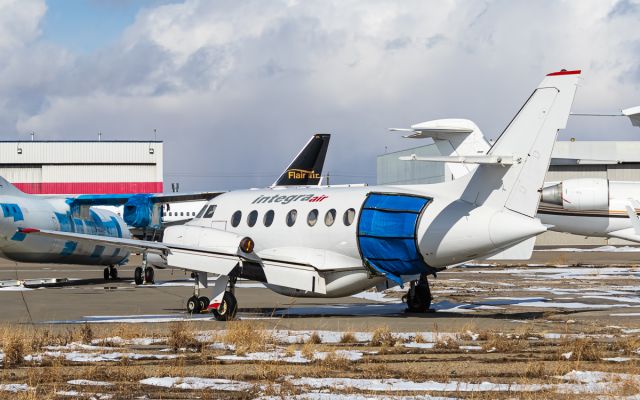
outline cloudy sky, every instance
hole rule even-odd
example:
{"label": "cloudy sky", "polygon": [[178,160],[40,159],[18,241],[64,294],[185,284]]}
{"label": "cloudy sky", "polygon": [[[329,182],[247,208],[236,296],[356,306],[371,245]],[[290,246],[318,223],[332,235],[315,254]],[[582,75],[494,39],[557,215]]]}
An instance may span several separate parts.
{"label": "cloudy sky", "polygon": [[[473,119],[488,137],[496,137],[545,74],[562,68],[583,70],[584,79],[573,107],[575,112],[612,112],[640,104],[640,2],[631,0],[555,1],[504,1],[248,0],[157,1],[145,0],[0,0],[0,131],[2,140],[27,139],[33,130],[39,139],[94,139],[101,130],[104,139],[153,139],[153,129],[165,144],[165,183],[181,181],[181,190],[228,189],[269,185],[313,132],[333,133],[325,171],[333,175],[332,182],[375,182],[375,155],[421,144],[387,133],[387,127],[403,127],[429,119],[456,117]],[[640,131],[623,118],[573,118],[560,138],[586,140],[640,140]]]}

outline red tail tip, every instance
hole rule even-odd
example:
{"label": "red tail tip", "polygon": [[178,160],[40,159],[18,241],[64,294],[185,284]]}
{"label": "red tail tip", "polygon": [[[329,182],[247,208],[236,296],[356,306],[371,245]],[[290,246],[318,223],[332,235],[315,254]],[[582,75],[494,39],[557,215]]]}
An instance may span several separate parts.
{"label": "red tail tip", "polygon": [[17,230],[21,233],[29,234],[30,233],[40,232],[40,230],[35,228],[20,228]]}
{"label": "red tail tip", "polygon": [[564,69],[563,70],[547,74],[547,76],[552,76],[569,75],[580,74],[581,72],[581,70],[573,70],[569,71]]}

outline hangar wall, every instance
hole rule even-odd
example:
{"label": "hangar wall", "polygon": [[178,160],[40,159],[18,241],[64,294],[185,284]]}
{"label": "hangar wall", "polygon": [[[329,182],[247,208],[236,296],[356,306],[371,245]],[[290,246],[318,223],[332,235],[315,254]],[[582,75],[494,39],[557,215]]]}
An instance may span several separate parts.
{"label": "hangar wall", "polygon": [[[545,182],[550,182],[573,178],[597,177],[620,181],[640,181],[640,141],[558,141],[554,147],[551,164],[545,178]],[[424,146],[378,156],[377,161],[377,184],[431,183],[440,182],[450,179],[450,174],[444,166],[440,163],[400,161],[398,157],[412,154],[423,155],[440,155],[437,148],[433,143]],[[612,244],[635,244],[619,239],[610,239],[594,237],[587,237],[555,232],[547,232],[537,237],[536,246],[592,246]]]}
{"label": "hangar wall", "polygon": [[163,143],[159,141],[1,141],[0,145],[0,174],[23,191],[33,194],[89,194],[112,193],[155,193],[163,191]]}

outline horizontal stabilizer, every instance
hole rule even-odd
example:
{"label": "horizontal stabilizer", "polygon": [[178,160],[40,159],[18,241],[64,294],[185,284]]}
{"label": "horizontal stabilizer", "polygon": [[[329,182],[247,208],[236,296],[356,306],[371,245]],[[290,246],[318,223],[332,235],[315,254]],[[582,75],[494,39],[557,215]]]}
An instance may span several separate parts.
{"label": "horizontal stabilizer", "polygon": [[413,154],[410,156],[405,156],[399,157],[400,160],[405,161],[441,162],[465,164],[476,164],[495,165],[506,166],[521,162],[520,159],[516,159],[512,156],[500,156],[490,155],[468,156],[417,156]]}
{"label": "horizontal stabilizer", "polygon": [[621,230],[610,232],[607,235],[611,237],[640,243],[640,235],[636,233],[635,232],[633,228],[627,228]]}
{"label": "horizontal stabilizer", "polygon": [[471,121],[464,119],[440,119],[412,125],[410,128],[390,128],[389,131],[406,132],[410,133],[402,137],[406,138],[419,139],[429,138],[438,139],[445,139],[453,135],[467,135],[478,129],[476,125]]}
{"label": "horizontal stabilizer", "polygon": [[496,261],[499,260],[528,260],[531,258],[534,245],[537,237],[532,237],[528,239],[521,242],[485,259],[488,260]]}
{"label": "horizontal stabilizer", "polygon": [[117,206],[126,204],[131,198],[143,196],[149,199],[150,203],[164,203],[177,202],[196,201],[209,200],[225,192],[195,192],[193,193],[178,193],[156,194],[110,194],[80,195],[69,200],[69,204],[73,207],[86,205],[91,206],[101,205],[106,206]]}
{"label": "horizontal stabilizer", "polygon": [[640,106],[636,106],[636,107],[629,108],[622,110],[622,114],[628,117],[630,120],[633,126],[640,127]]}

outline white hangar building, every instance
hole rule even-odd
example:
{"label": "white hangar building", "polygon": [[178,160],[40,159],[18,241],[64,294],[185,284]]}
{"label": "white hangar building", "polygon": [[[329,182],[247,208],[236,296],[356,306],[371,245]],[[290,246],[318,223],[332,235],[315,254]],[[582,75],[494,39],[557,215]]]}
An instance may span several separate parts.
{"label": "white hangar building", "polygon": [[15,185],[24,192],[34,194],[103,194],[156,193],[163,192],[163,141],[39,141],[0,141],[0,175]]}
{"label": "white hangar building", "polygon": [[[551,164],[544,180],[548,182],[572,178],[594,177],[620,181],[640,181],[640,141],[560,141],[555,144]],[[399,156],[409,156],[413,154],[420,156],[435,156],[442,155],[435,144],[427,145],[391,153],[384,154],[377,157],[377,184],[407,184],[436,183],[451,179],[451,174],[443,163],[405,161],[398,160]],[[568,246],[617,244],[630,243],[617,239],[586,237],[554,232],[546,232],[538,237],[536,246]]]}

